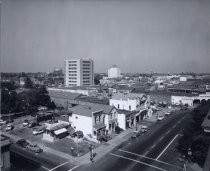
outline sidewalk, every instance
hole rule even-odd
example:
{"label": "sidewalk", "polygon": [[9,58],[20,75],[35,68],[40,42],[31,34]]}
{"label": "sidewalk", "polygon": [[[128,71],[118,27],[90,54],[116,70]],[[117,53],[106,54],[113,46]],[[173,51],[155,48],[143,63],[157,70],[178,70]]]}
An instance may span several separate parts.
{"label": "sidewalk", "polygon": [[[131,136],[132,132],[137,128],[135,127],[131,128],[130,128],[124,131],[106,143],[102,144],[98,147],[95,149],[93,149],[93,153],[95,153],[97,154],[95,158],[94,157],[94,161],[98,160],[118,146],[124,142],[125,142],[131,138]],[[80,157],[78,157],[74,160],[78,162],[76,163],[85,164],[90,163],[90,153],[88,153]],[[156,122],[157,121],[156,116],[157,115],[152,115],[149,120],[148,118],[140,122],[138,125],[145,125],[146,122],[150,122],[148,126],[149,126]]]}

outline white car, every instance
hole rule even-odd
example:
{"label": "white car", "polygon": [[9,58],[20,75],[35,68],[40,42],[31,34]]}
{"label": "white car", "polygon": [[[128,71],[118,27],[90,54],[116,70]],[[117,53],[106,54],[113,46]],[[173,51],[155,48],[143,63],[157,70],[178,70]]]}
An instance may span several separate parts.
{"label": "white car", "polygon": [[5,125],[7,122],[8,121],[0,120],[0,125]]}
{"label": "white car", "polygon": [[164,116],[158,116],[157,120],[160,121],[162,121],[164,118]]}
{"label": "white car", "polygon": [[168,116],[172,113],[169,112],[166,112],[165,115]]}
{"label": "white car", "polygon": [[5,129],[6,131],[10,131],[15,128],[14,127],[14,126],[10,124],[8,124]]}
{"label": "white car", "polygon": [[35,135],[42,134],[44,132],[43,128],[42,130],[35,130],[32,132],[34,136]]}
{"label": "white car", "polygon": [[28,126],[29,123],[27,122],[23,122],[23,124],[21,124],[25,127]]}

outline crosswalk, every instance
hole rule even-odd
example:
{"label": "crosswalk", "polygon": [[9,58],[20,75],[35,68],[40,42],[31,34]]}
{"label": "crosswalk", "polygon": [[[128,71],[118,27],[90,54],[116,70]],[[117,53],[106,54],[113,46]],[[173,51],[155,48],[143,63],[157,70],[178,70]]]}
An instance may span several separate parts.
{"label": "crosswalk", "polygon": [[179,171],[184,169],[180,167],[167,162],[162,161],[154,158],[148,157],[147,156],[135,153],[121,149],[118,150],[109,154],[111,155],[122,159],[131,161],[139,164],[144,165],[155,170],[166,171],[170,169],[168,168],[172,168],[169,170],[175,170]]}

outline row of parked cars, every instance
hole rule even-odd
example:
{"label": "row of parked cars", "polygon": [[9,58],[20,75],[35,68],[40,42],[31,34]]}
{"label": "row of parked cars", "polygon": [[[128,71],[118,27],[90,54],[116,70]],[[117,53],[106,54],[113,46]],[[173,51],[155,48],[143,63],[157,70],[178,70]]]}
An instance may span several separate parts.
{"label": "row of parked cars", "polygon": [[131,137],[132,138],[136,138],[140,136],[141,135],[142,135],[148,131],[149,131],[149,130],[148,126],[144,125],[142,125],[140,130],[136,131],[134,131]]}
{"label": "row of parked cars", "polygon": [[13,126],[11,122],[13,122],[13,120],[7,121],[9,120],[4,120],[0,119],[0,126],[5,125],[6,125],[5,130],[6,131],[10,131],[14,129],[14,124]]}
{"label": "row of parked cars", "polygon": [[43,152],[43,148],[42,150],[37,144],[33,143],[31,143],[25,140],[25,139],[21,139],[17,141],[16,144],[21,147],[29,150],[30,151],[37,153],[39,153]]}
{"label": "row of parked cars", "polygon": [[158,121],[162,121],[165,117],[166,115],[166,117],[172,114],[172,112],[166,112],[165,115],[159,115],[157,119]]}
{"label": "row of parked cars", "polygon": [[[29,122],[28,120],[24,120],[23,124],[22,122],[23,127],[27,127],[32,128],[40,125],[36,122]],[[32,134],[35,135],[41,134],[44,133],[44,129],[42,128],[37,129],[33,130]]]}

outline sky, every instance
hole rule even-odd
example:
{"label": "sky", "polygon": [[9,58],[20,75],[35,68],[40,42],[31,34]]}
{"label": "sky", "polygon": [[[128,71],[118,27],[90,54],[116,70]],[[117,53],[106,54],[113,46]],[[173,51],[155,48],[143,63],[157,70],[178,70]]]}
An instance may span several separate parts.
{"label": "sky", "polygon": [[94,60],[94,67],[95,72],[106,72],[114,64],[121,68],[121,72],[141,73],[154,72],[165,72],[169,73],[180,72],[210,72],[210,0],[76,0],[2,0],[1,9],[1,72],[46,72],[53,71],[55,67],[59,67],[64,68],[64,60],[74,58],[90,58]]}

